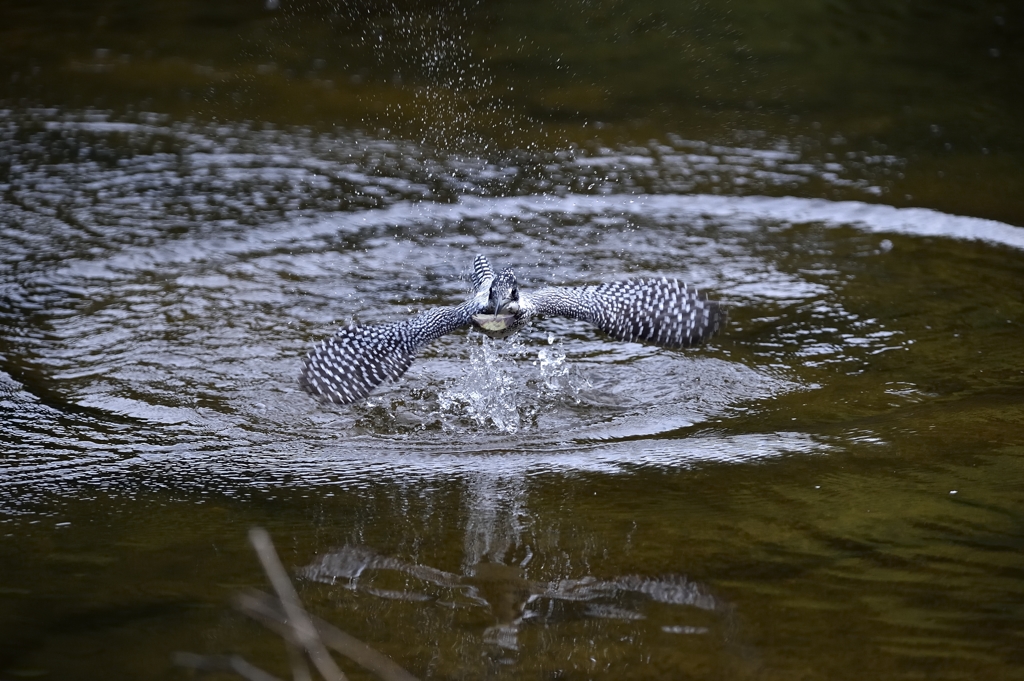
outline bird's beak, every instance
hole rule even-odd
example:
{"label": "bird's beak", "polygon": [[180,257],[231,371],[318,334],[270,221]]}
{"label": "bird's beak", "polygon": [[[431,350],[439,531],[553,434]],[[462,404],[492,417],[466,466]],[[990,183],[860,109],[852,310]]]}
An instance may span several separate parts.
{"label": "bird's beak", "polygon": [[517,314],[520,308],[518,301],[507,298],[503,298],[493,297],[489,302],[489,312],[494,315],[505,314]]}
{"label": "bird's beak", "polygon": [[499,296],[492,291],[491,295],[489,297],[488,306],[485,311],[494,316],[498,314],[503,302]]}

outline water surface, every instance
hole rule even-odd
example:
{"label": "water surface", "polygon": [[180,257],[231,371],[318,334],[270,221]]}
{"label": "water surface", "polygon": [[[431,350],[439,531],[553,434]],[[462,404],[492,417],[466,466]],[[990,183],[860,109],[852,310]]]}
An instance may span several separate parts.
{"label": "water surface", "polygon": [[[1019,195],[1002,189],[1019,169],[1019,129],[1005,123],[1020,102],[1000,89],[1002,70],[964,61],[986,113],[964,138],[912,132],[919,119],[864,133],[865,112],[904,104],[881,86],[869,102],[844,113],[820,84],[795,98],[751,30],[749,9],[724,24],[715,6],[693,10],[686,25],[665,8],[572,10],[561,26],[538,8],[518,15],[496,2],[483,14],[381,14],[353,5],[320,22],[345,37],[381,35],[391,47],[309,41],[289,65],[280,51],[294,31],[318,37],[316,11],[211,15],[167,2],[164,27],[120,9],[80,42],[18,44],[0,117],[0,654],[0,678],[184,678],[170,663],[172,652],[237,653],[283,677],[289,672],[283,646],[229,608],[231,593],[265,583],[245,538],[251,525],[267,526],[308,607],[425,678],[1017,678],[1021,666],[1024,420],[1024,259]],[[298,389],[297,372],[310,345],[344,324],[386,322],[466,298],[473,256],[516,269],[523,288],[594,283],[636,276],[677,276],[729,305],[729,325],[703,348],[678,352],[609,341],[583,322],[544,319],[508,343],[460,332],[430,345],[404,377],[350,408],[321,405]],[[178,77],[220,78],[199,68],[254,74],[250,91],[266,102],[274,84],[298,102],[329,72],[351,90],[349,119],[324,123],[323,108],[256,106],[227,92],[185,105]],[[834,60],[868,68],[911,23],[854,3],[836,7]],[[701,68],[622,72],[623,54],[645,63],[682,34]],[[563,59],[608,92],[570,88],[537,54]],[[948,92],[965,81],[930,51],[924,66],[902,61],[895,74],[931,69]],[[972,13],[961,36],[1016,36],[1015,14],[1004,10],[988,35]],[[406,112],[367,113],[426,84],[445,87],[456,109],[429,87]],[[945,131],[962,112],[925,96],[917,94]],[[513,60],[512,16],[532,26],[521,61]],[[848,40],[842,10],[865,19],[866,48]],[[225,57],[217,43],[241,36],[275,57],[239,51]],[[17,26],[62,29],[63,13],[48,24],[25,9]],[[743,47],[754,83],[743,86],[731,60]],[[977,176],[953,192],[944,176],[956,166]],[[133,33],[160,36],[150,54],[125,42]],[[415,17],[405,43],[394,43],[401,17]],[[54,88],[68,72],[84,75],[63,95]],[[780,88],[778,113],[763,107],[773,82]],[[432,68],[420,45],[445,45]],[[997,44],[999,59],[1019,59],[1012,42]],[[331,50],[351,50],[352,62],[327,63]],[[194,28],[195,47],[179,45],[181,26]],[[961,15],[925,17],[946,30]],[[664,106],[648,116],[636,108],[650,99]]]}

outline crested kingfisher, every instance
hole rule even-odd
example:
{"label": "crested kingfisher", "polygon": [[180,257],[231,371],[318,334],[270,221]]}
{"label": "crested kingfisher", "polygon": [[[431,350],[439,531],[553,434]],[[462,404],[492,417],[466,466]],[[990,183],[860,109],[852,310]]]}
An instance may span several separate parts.
{"label": "crested kingfisher", "polygon": [[507,267],[496,274],[484,255],[476,256],[472,277],[474,294],[458,306],[432,308],[404,321],[372,325],[351,325],[315,345],[306,358],[300,377],[301,387],[314,396],[341,405],[361,400],[386,379],[397,380],[406,372],[420,349],[441,336],[471,326],[493,338],[506,338],[522,330],[534,317],[559,316],[587,321],[616,340],[644,342],[667,348],[682,348],[701,344],[718,332],[725,319],[725,311],[719,303],[678,280],[663,278],[637,278],[604,284],[573,287],[545,287],[530,293],[520,291],[514,271]]}

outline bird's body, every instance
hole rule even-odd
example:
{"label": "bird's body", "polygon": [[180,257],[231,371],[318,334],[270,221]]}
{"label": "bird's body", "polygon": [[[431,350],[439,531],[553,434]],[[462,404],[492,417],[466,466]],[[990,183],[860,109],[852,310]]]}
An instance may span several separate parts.
{"label": "bird's body", "polygon": [[511,268],[495,274],[485,257],[476,256],[473,274],[474,294],[458,306],[433,308],[404,321],[378,325],[352,325],[316,345],[306,358],[299,382],[313,395],[342,405],[360,400],[386,379],[396,380],[404,374],[420,349],[435,339],[470,325],[493,338],[505,338],[520,331],[535,317],[560,316],[589,321],[616,340],[645,342],[667,348],[680,348],[700,344],[717,333],[725,317],[720,305],[678,280],[641,278],[590,286],[572,287],[546,287],[529,294],[520,290]]}

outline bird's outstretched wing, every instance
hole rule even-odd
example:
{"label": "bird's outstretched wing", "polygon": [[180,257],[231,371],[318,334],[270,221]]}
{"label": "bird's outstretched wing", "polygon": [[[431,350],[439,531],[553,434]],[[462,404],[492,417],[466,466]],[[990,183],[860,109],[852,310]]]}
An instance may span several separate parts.
{"label": "bird's outstretched wing", "polygon": [[534,314],[544,316],[561,316],[583,320],[593,324],[616,340],[645,342],[664,347],[675,348],[688,347],[702,343],[717,333],[725,318],[725,311],[718,302],[709,300],[694,288],[674,279],[657,279],[640,278],[592,286],[574,287],[550,287],[541,289],[529,296],[530,303],[536,308]]}
{"label": "bird's outstretched wing", "polygon": [[488,260],[482,255],[477,255],[474,260],[474,268],[472,278],[473,288],[475,292],[481,292],[482,290],[489,289],[495,275],[493,270]]}
{"label": "bird's outstretched wing", "polygon": [[434,308],[405,321],[379,325],[353,325],[341,330],[333,336],[315,345],[305,360],[300,377],[300,384],[308,393],[337,404],[348,404],[364,398],[386,379],[397,380],[406,372],[420,349],[433,340],[470,324],[472,316],[481,310],[481,303],[475,297],[458,306]]}
{"label": "bird's outstretched wing", "polygon": [[395,381],[402,376],[412,363],[418,349],[408,340],[405,328],[409,322],[380,325],[350,326],[316,345],[305,360],[300,378],[300,385],[312,394],[338,404],[346,404],[362,399],[387,378]]}

